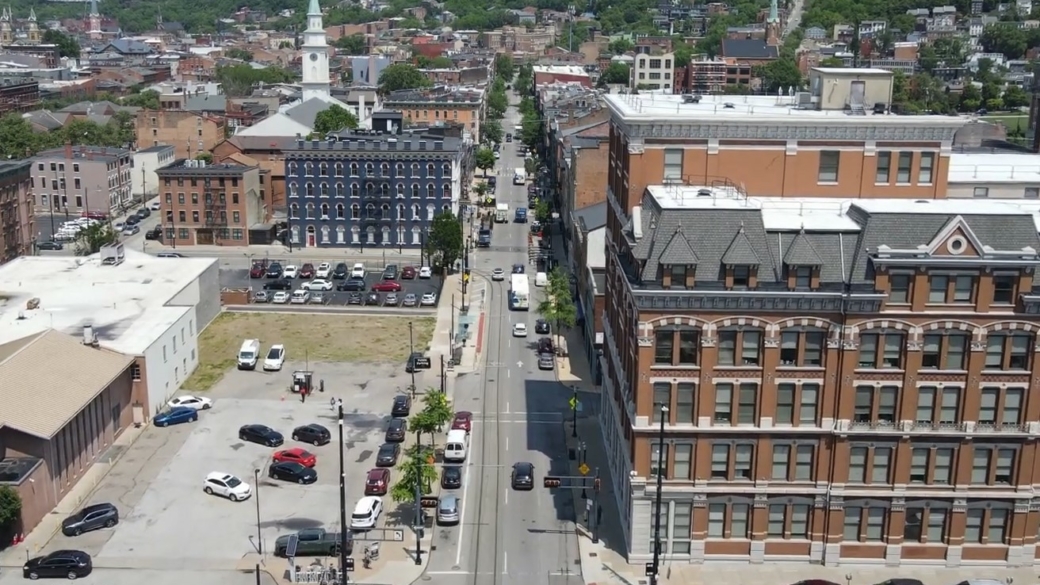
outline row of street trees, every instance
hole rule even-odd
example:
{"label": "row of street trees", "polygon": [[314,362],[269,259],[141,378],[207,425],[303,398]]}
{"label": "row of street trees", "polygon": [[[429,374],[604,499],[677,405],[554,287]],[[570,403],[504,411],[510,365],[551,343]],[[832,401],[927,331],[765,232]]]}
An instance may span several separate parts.
{"label": "row of street trees", "polygon": [[549,272],[545,298],[538,304],[538,311],[544,319],[553,324],[555,336],[557,337],[556,346],[558,347],[563,327],[574,327],[577,321],[577,309],[572,295],[570,282],[565,272],[558,265]]}
{"label": "row of street trees", "polygon": [[[435,463],[436,459],[435,442],[436,437],[452,419],[454,415],[452,407],[445,394],[434,388],[428,388],[422,399],[424,409],[412,415],[408,428],[416,434],[418,441],[407,450],[404,462],[398,466],[398,482],[392,486],[390,494],[392,499],[396,503],[414,502],[416,493],[427,494],[431,492],[439,477]],[[424,444],[422,440],[423,436],[429,436],[429,444]]]}

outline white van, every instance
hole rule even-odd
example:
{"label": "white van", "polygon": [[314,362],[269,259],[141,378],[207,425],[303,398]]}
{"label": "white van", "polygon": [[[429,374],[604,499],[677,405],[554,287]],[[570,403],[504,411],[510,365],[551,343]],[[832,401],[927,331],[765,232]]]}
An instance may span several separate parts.
{"label": "white van", "polygon": [[243,370],[254,370],[259,360],[260,346],[260,342],[256,339],[248,339],[243,342],[239,352],[237,361],[238,369]]}
{"label": "white van", "polygon": [[469,435],[465,430],[459,429],[448,431],[443,457],[445,461],[462,462],[466,460],[469,444]]}
{"label": "white van", "polygon": [[545,287],[547,284],[547,274],[544,272],[537,272],[535,278],[535,286],[540,287]]}

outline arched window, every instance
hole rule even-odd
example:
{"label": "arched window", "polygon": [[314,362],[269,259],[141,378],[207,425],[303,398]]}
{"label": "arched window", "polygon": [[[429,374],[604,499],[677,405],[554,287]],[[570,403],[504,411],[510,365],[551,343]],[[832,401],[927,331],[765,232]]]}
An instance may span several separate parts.
{"label": "arched window", "polygon": [[396,191],[398,199],[399,198],[404,198],[405,196],[405,189],[404,184],[400,183],[398,183],[396,187]]}
{"label": "arched window", "polygon": [[411,177],[413,178],[417,178],[419,177],[419,173],[420,167],[418,163],[413,163],[411,166]]}
{"label": "arched window", "polygon": [[353,178],[358,176],[358,170],[359,168],[357,163],[356,162],[352,162],[351,164],[350,162],[350,174]]}
{"label": "arched window", "polygon": [[441,188],[442,193],[441,194],[442,198],[447,199],[451,199],[451,188],[450,184],[446,183]]}
{"label": "arched window", "polygon": [[355,225],[351,227],[351,240],[354,245],[360,243],[360,231],[359,227]]}
{"label": "arched window", "polygon": [[322,219],[328,219],[329,215],[329,204],[325,203],[321,204],[321,215]]}
{"label": "arched window", "polygon": [[298,191],[297,184],[295,183],[290,183],[289,186],[289,197],[297,197],[298,195]]}
{"label": "arched window", "polygon": [[322,243],[330,243],[329,235],[330,235],[330,227],[326,225],[321,228]]}
{"label": "arched window", "polygon": [[421,230],[417,227],[413,227],[411,231],[412,235],[412,244],[417,245],[421,245]]}
{"label": "arched window", "polygon": [[328,176],[328,165],[326,162],[323,162],[319,163],[319,176]]}
{"label": "arched window", "polygon": [[381,243],[386,245],[390,244],[390,228],[385,226],[381,228]]}
{"label": "arched window", "polygon": [[436,189],[433,183],[429,183],[427,186],[427,192],[426,194],[427,198],[431,198],[431,199],[436,197]]}
{"label": "arched window", "polygon": [[339,177],[343,177],[344,166],[342,162],[338,162],[334,164],[334,172],[335,176]]}
{"label": "arched window", "polygon": [[375,227],[367,227],[365,237],[367,243],[371,244],[375,243]]}
{"label": "arched window", "polygon": [[287,166],[288,176],[292,177],[297,175],[298,169],[298,164],[295,162],[289,162]]}
{"label": "arched window", "polygon": [[310,182],[309,182],[305,184],[305,196],[310,197],[314,196],[314,184]]}
{"label": "arched window", "polygon": [[391,219],[390,210],[390,205],[384,203],[381,207],[381,211],[380,218],[383,219]]}
{"label": "arched window", "polygon": [[428,204],[426,208],[427,214],[427,218],[426,216],[427,221],[433,221],[435,217],[435,206],[432,204]]}
{"label": "arched window", "polygon": [[417,204],[413,204],[412,207],[412,220],[419,220],[420,218],[420,206]]}
{"label": "arched window", "polygon": [[402,163],[397,163],[395,168],[396,172],[396,174],[395,172],[396,177],[404,177],[404,164]]}
{"label": "arched window", "polygon": [[292,219],[299,219],[299,204],[293,203],[289,205],[290,217]]}
{"label": "arched window", "polygon": [[353,198],[358,198],[359,196],[359,187],[358,183],[355,182],[351,184],[351,189],[350,196]]}
{"label": "arched window", "polygon": [[320,193],[321,197],[328,197],[329,195],[329,187],[328,183],[321,183],[320,186]]}
{"label": "arched window", "polygon": [[373,182],[367,182],[365,186],[365,197],[373,197],[375,193],[375,188]]}
{"label": "arched window", "polygon": [[309,162],[306,162],[304,166],[304,171],[305,175],[310,176],[314,175],[313,163]]}
{"label": "arched window", "polygon": [[380,187],[381,197],[389,197],[389,194],[390,188],[389,184],[384,182],[385,183],[382,183]]}
{"label": "arched window", "polygon": [[390,168],[389,163],[382,163],[381,165],[381,169],[380,169],[382,178],[383,177],[389,177],[390,175]]}
{"label": "arched window", "polygon": [[336,228],[337,236],[337,244],[345,244],[345,236],[346,230],[344,226],[341,225]]}
{"label": "arched window", "polygon": [[451,209],[451,208],[450,204],[446,204],[442,206],[442,212],[449,213],[450,213]]}
{"label": "arched window", "polygon": [[306,208],[306,218],[309,219],[314,219],[314,216],[315,208],[313,203],[307,203]]}
{"label": "arched window", "polygon": [[397,209],[397,219],[402,221],[405,220],[405,208],[404,204],[398,204]]}
{"label": "arched window", "polygon": [[414,198],[419,198],[420,190],[420,188],[418,183],[414,183],[413,182],[411,192],[412,190],[411,197]]}
{"label": "arched window", "polygon": [[397,243],[400,245],[405,243],[405,228],[402,226],[398,226],[396,235]]}
{"label": "arched window", "polygon": [[442,178],[448,178],[452,176],[452,167],[450,163],[444,163],[442,167]]}
{"label": "arched window", "polygon": [[356,220],[360,219],[360,206],[357,204],[351,204],[351,219]]}
{"label": "arched window", "polygon": [[435,166],[433,163],[429,163],[428,165],[427,163],[427,169],[426,174],[427,178],[432,178],[436,176],[435,170]]}
{"label": "arched window", "polygon": [[370,203],[366,205],[365,212],[365,219],[370,220],[375,218],[375,205]]}
{"label": "arched window", "polygon": [[365,164],[365,175],[366,177],[370,177],[374,176],[374,167],[373,163],[369,162]]}
{"label": "arched window", "polygon": [[337,219],[345,219],[345,206],[341,203],[336,205],[336,215]]}
{"label": "arched window", "polygon": [[339,197],[343,197],[346,195],[345,190],[344,184],[341,182],[337,182],[336,185],[336,196]]}

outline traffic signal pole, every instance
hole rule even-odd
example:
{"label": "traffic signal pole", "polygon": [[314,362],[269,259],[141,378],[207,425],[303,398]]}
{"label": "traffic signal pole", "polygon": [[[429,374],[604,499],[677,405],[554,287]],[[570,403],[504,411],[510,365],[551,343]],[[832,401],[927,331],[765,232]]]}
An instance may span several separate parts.
{"label": "traffic signal pole", "polygon": [[[598,466],[593,477],[592,494],[591,501],[585,496],[587,522],[592,542],[599,543],[599,495],[601,488],[601,479]],[[581,490],[584,497],[587,486],[586,482],[589,478],[583,474],[576,476],[544,476],[543,481],[543,487],[547,489],[558,489]]]}

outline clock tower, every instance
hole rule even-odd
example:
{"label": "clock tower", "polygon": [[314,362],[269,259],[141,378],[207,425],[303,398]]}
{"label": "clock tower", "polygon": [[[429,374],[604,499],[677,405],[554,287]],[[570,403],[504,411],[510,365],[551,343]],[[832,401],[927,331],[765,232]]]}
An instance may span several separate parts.
{"label": "clock tower", "polygon": [[310,0],[307,15],[307,28],[303,33],[303,42],[301,48],[302,96],[303,102],[316,97],[326,99],[331,97],[328,46],[322,20],[322,13],[318,0]]}

